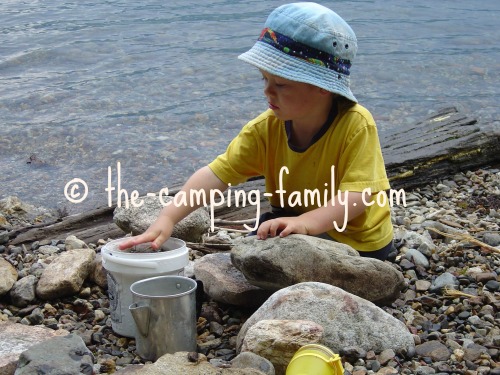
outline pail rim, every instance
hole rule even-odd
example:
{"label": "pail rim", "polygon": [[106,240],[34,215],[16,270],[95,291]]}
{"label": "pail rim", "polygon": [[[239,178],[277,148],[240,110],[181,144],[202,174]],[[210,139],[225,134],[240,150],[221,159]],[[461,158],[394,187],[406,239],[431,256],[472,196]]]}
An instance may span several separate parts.
{"label": "pail rim", "polygon": [[141,259],[146,260],[159,259],[168,258],[183,253],[187,250],[186,243],[181,239],[170,237],[161,247],[167,246],[168,250],[153,252],[146,252],[134,253],[123,251],[118,248],[119,244],[124,241],[130,239],[127,237],[113,240],[105,244],[101,249],[102,254],[120,258],[132,258],[140,261]]}
{"label": "pail rim", "polygon": [[307,345],[303,345],[299,350],[302,351],[310,349],[315,349],[321,351],[330,357],[334,357],[336,354],[329,348],[323,345],[317,344],[305,344]]}
{"label": "pail rim", "polygon": [[[197,289],[197,285],[196,281],[190,278],[182,276],[167,275],[159,276],[137,281],[130,285],[130,290],[132,294],[138,297],[145,299],[163,299],[178,298],[193,293]],[[149,283],[160,280],[161,279],[166,279],[175,280],[179,281],[186,282],[192,285],[191,289],[175,294],[151,295],[141,293],[133,290],[139,285]]]}

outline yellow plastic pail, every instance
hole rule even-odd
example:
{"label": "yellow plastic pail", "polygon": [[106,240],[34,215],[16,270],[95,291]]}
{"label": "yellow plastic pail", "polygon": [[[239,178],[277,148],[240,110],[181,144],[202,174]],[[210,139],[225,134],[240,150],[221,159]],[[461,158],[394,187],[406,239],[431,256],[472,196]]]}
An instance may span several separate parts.
{"label": "yellow plastic pail", "polygon": [[286,370],[286,375],[343,375],[344,371],[339,355],[335,354],[328,348],[324,346],[316,344],[310,344],[302,347],[295,353]]}

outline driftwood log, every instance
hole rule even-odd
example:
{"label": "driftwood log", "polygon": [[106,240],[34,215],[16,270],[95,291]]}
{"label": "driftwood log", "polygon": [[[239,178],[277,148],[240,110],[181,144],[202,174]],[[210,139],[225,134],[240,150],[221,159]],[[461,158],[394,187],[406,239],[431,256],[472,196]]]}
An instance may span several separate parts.
{"label": "driftwood log", "polygon": [[393,188],[399,188],[410,189],[430,183],[438,179],[466,170],[473,170],[481,167],[497,165],[500,161],[500,131],[496,130],[491,126],[479,126],[476,120],[458,112],[456,108],[452,107],[441,110],[429,118],[403,130],[395,129],[382,135],[381,142],[387,172]]}
{"label": "driftwood log", "polygon": [[[476,120],[458,112],[456,108],[452,107],[441,110],[429,118],[419,122],[408,129],[394,129],[381,136],[382,149],[388,175],[393,189],[410,189],[424,185],[458,172],[496,165],[500,164],[500,132],[490,127],[478,124]],[[60,222],[44,226],[17,229],[10,233],[10,244],[16,245],[29,242],[57,239],[63,239],[71,233],[87,243],[95,243],[99,239],[118,238],[125,234],[113,222],[113,212],[115,207],[102,207],[88,212],[63,218]],[[255,206],[237,207],[221,207],[215,211],[217,219],[240,220],[255,217]],[[247,191],[258,189],[262,192],[261,211],[264,212],[269,209],[269,204],[263,195],[264,179],[254,179],[238,187]],[[171,194],[175,194],[179,187],[171,189]]]}

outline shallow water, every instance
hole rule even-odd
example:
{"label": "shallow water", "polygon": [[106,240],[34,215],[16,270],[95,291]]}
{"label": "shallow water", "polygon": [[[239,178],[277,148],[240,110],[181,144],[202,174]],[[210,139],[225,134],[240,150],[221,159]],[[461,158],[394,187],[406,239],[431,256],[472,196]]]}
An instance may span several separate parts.
{"label": "shallow water", "polygon": [[[16,195],[29,203],[65,209],[72,213],[108,204],[108,166],[111,170],[111,184],[118,189],[117,162],[121,164],[121,188],[143,194],[178,185],[193,172],[222,152],[244,123],[266,108],[259,72],[235,58],[253,44],[267,16],[282,1],[169,1],[149,0],[138,3],[129,0],[103,1],[7,1],[0,5],[0,197]],[[406,2],[377,0],[373,1],[324,1],[351,24],[358,37],[359,50],[352,69],[352,88],[359,101],[373,112],[381,132],[397,127],[403,128],[440,108],[453,105],[485,124],[494,123],[498,129],[499,60],[500,32],[498,26],[500,4],[496,1],[469,2],[464,0],[439,2],[431,1]],[[66,184],[75,177],[87,182],[88,195],[82,203],[70,203],[63,194]]]}

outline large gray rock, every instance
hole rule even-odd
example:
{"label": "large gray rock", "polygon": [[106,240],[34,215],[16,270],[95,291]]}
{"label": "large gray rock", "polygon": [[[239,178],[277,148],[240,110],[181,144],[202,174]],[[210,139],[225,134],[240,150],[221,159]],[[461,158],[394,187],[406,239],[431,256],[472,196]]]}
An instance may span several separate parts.
{"label": "large gray rock", "polygon": [[[144,204],[140,207],[135,207],[131,205],[127,208],[123,205],[115,209],[113,218],[116,225],[125,232],[135,235],[141,234],[148,229],[151,224],[155,221],[163,207],[158,197],[149,197],[147,196],[136,199],[144,200]],[[173,230],[172,237],[178,238],[188,242],[201,242],[203,234],[208,232],[210,225],[210,216],[205,208],[199,208],[175,225]],[[173,197],[162,197],[165,202],[172,201]]]}
{"label": "large gray rock", "polygon": [[235,268],[231,262],[231,258],[229,253],[219,253],[217,254],[209,254],[195,261],[194,268],[195,278],[202,281],[205,293],[213,299],[217,301],[238,306],[251,307],[260,306],[273,293],[250,284],[239,270]]}
{"label": "large gray rock", "polygon": [[0,297],[4,295],[10,291],[14,284],[17,280],[18,276],[17,270],[7,261],[0,257]]}
{"label": "large gray rock", "polygon": [[115,372],[116,375],[131,375],[135,374],[146,375],[230,375],[266,375],[265,373],[253,368],[239,369],[241,368],[218,368],[207,362],[207,358],[200,353],[197,357],[191,356],[186,352],[178,352],[174,354],[167,354],[159,358],[155,363],[149,364],[142,367],[126,368],[122,370]]}
{"label": "large gray rock", "polygon": [[272,319],[279,320],[309,320],[323,327],[324,333],[322,343],[338,354],[345,347],[351,346],[361,348],[366,351],[372,350],[379,353],[385,349],[392,349],[396,352],[407,350],[414,347],[414,341],[411,334],[403,323],[372,303],[334,286],[322,283],[308,282],[294,285],[283,289],[275,293],[244,323],[237,337],[237,351],[241,350],[245,338],[249,329],[259,321]]}
{"label": "large gray rock", "polygon": [[36,293],[39,298],[48,300],[64,296],[73,295],[79,291],[84,281],[89,274],[95,257],[95,251],[91,249],[76,249],[64,252],[52,261],[44,270],[36,288]]}
{"label": "large gray rock", "polygon": [[52,375],[75,374],[94,375],[93,366],[94,358],[91,352],[85,345],[81,337],[75,334],[70,335],[54,337],[44,342],[32,346],[21,354],[19,358],[15,375],[51,374]]}
{"label": "large gray rock", "polygon": [[0,323],[0,374],[5,375],[9,375],[14,374],[17,364],[18,359],[22,352],[28,349],[35,344],[42,343],[55,336],[67,335],[69,332],[65,330],[59,330],[55,331],[48,328],[37,326],[30,326],[8,322]]}
{"label": "large gray rock", "polygon": [[232,262],[243,274],[250,283],[265,289],[276,290],[302,282],[315,281],[333,285],[377,304],[390,304],[398,298],[401,290],[404,286],[404,277],[398,270],[389,264],[376,259],[360,257],[356,251],[347,245],[311,236],[294,234],[283,238],[277,237],[259,240],[254,236],[247,237],[235,242],[231,255]]}

